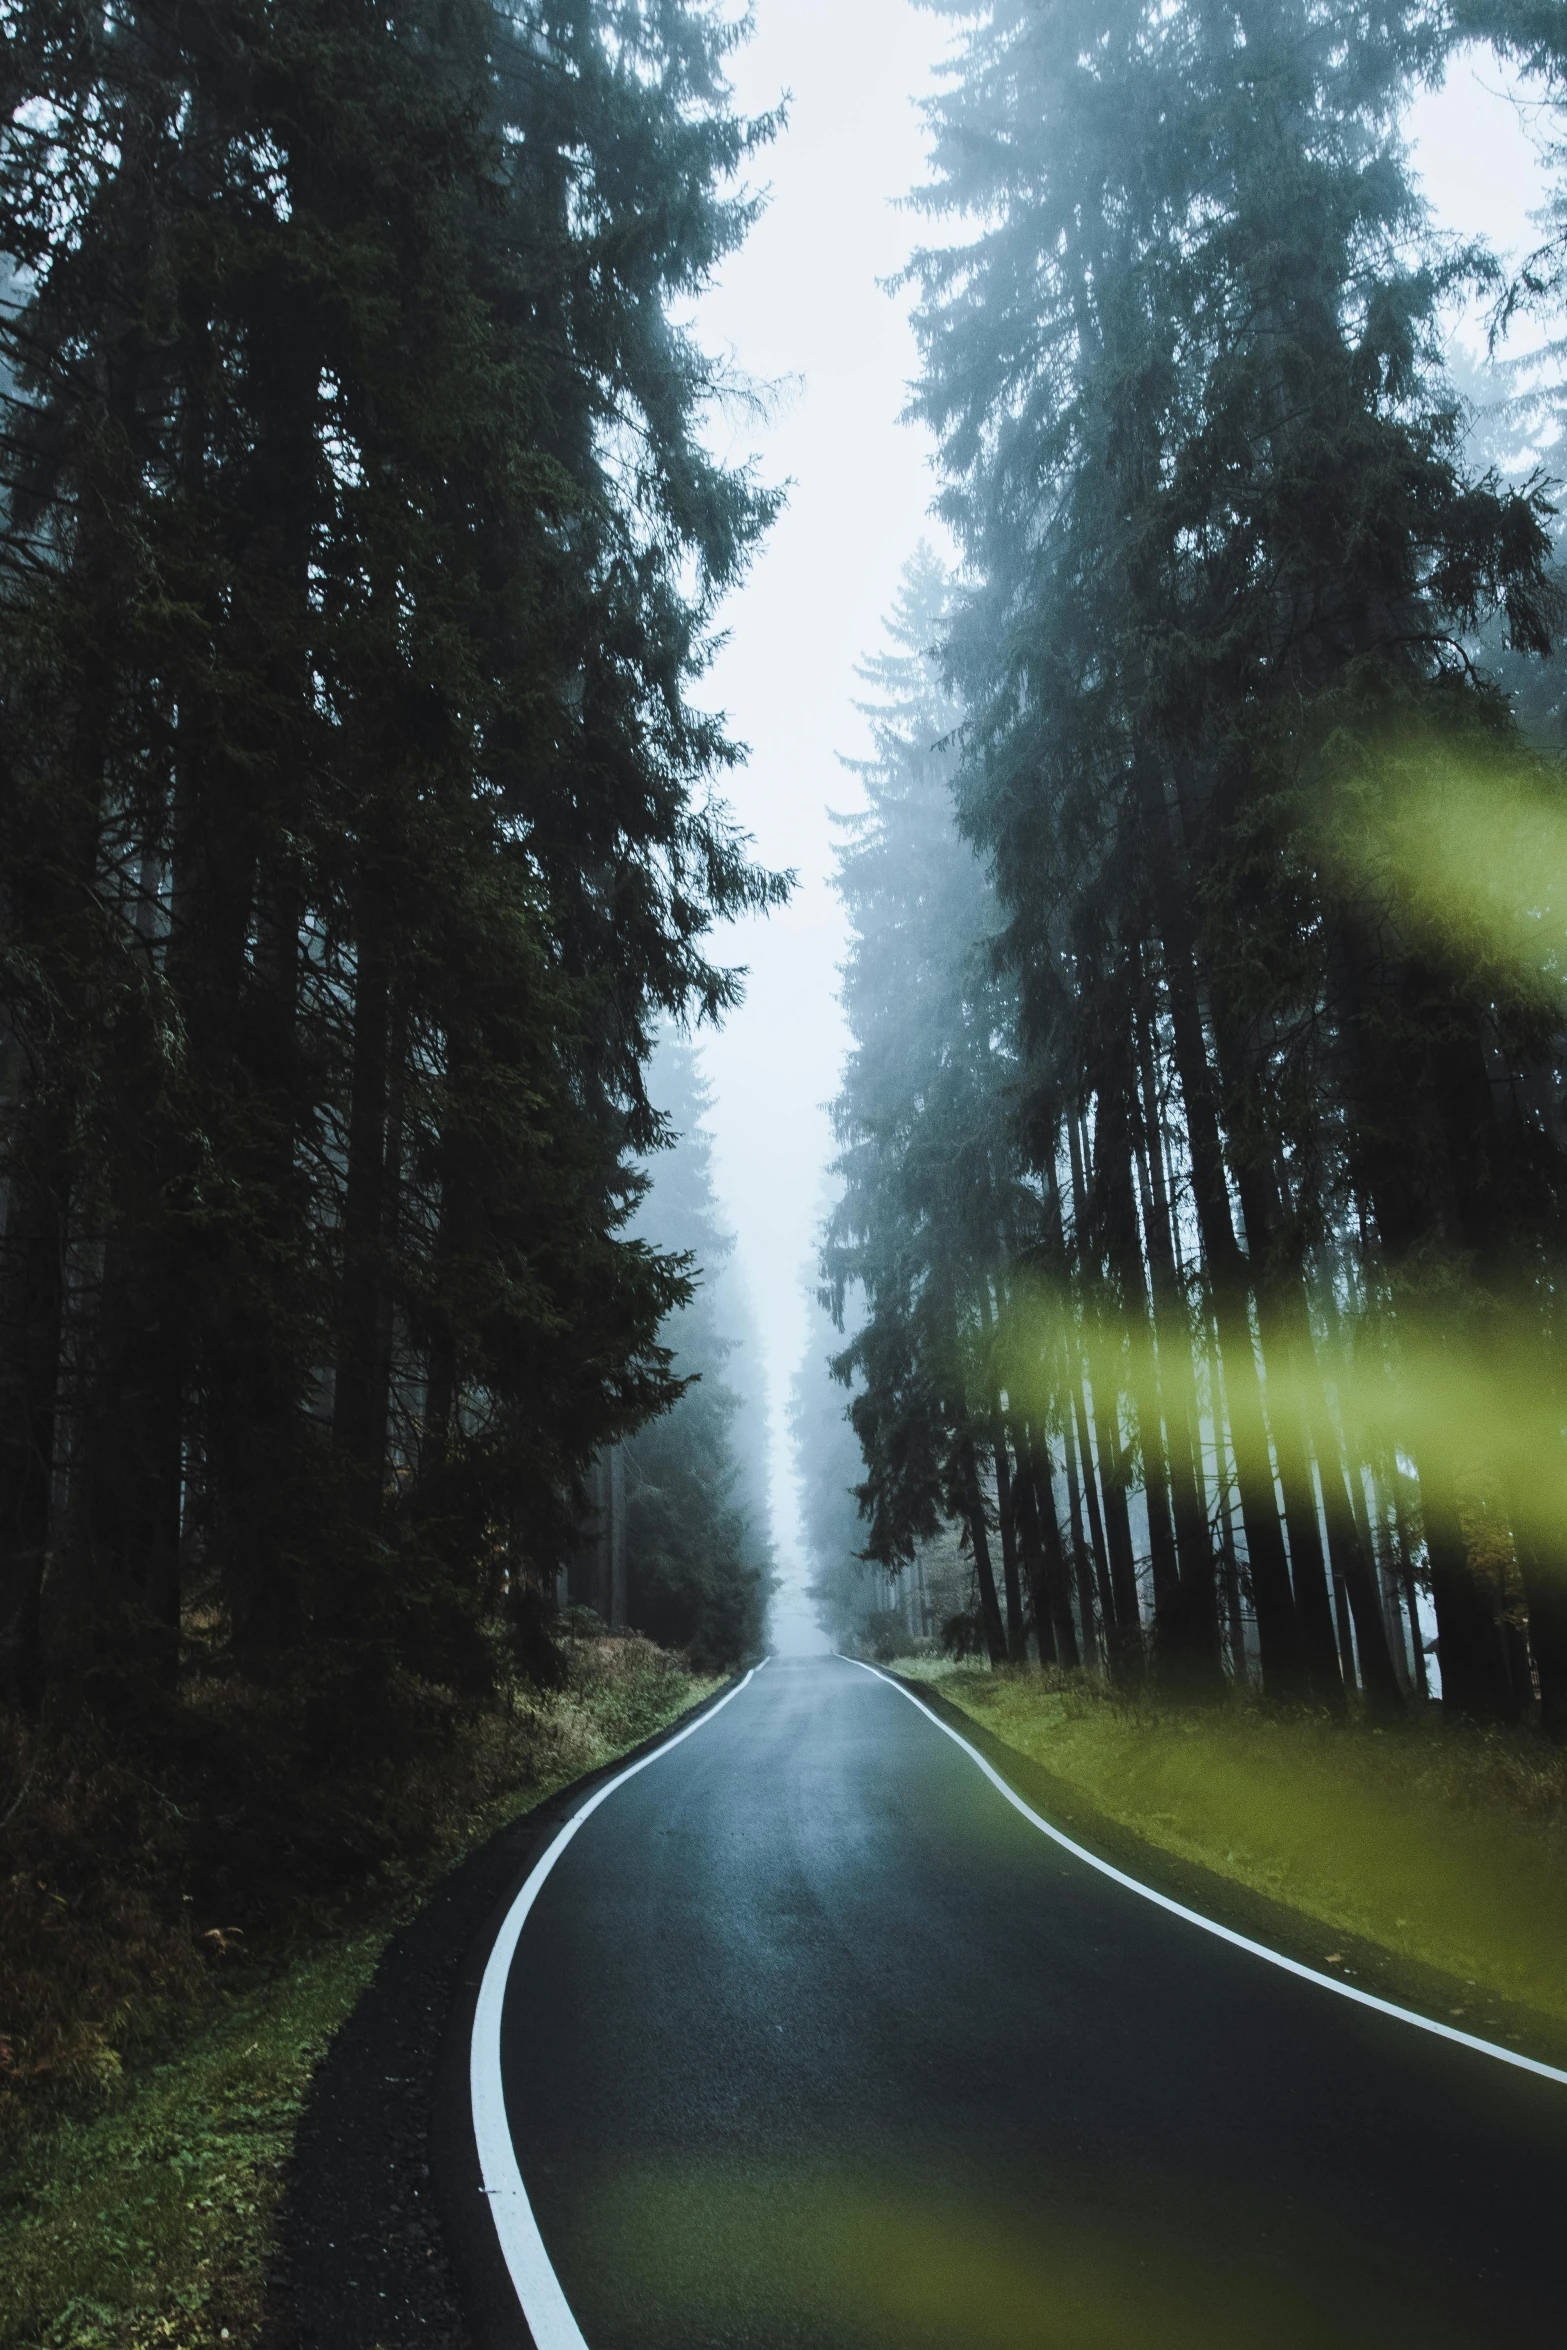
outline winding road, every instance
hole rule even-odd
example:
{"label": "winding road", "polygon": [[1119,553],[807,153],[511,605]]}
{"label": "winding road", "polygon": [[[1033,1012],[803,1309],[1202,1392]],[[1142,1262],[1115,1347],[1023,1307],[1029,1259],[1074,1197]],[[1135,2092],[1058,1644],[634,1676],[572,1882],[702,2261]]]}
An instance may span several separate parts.
{"label": "winding road", "polygon": [[481,2339],[548,2350],[1005,2350],[1418,2350],[1567,2343],[1567,2084],[1348,1998],[1158,1904],[1040,1831],[956,1739],[894,1683],[841,1659],[776,1661],[580,1806],[492,1931],[468,2035],[476,2291]]}

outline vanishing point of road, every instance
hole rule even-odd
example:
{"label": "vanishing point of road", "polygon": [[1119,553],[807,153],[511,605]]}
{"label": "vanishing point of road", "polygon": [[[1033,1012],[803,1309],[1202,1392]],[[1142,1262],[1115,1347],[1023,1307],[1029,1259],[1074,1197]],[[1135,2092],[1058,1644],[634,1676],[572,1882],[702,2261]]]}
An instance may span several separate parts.
{"label": "vanishing point of road", "polygon": [[513,2268],[492,2257],[482,2293],[487,2340],[527,2344],[516,2279],[540,2350],[1215,2350],[1453,2350],[1566,2342],[1567,2087],[1334,1994],[1138,1895],[1044,1835],[901,1688],[846,1660],[776,1661],[591,1807],[494,1944],[473,2038],[471,2089],[489,2210]]}

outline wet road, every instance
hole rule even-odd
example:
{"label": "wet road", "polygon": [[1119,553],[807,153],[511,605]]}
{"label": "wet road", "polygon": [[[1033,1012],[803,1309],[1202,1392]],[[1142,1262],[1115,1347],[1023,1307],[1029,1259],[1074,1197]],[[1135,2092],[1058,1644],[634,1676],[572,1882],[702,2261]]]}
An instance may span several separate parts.
{"label": "wet road", "polygon": [[[891,1685],[842,1660],[774,1661],[714,1716],[599,1803],[541,1884],[501,1984],[497,2098],[559,2298],[534,2310],[540,2350],[806,2350],[1047,2350],[1382,2350],[1567,2341],[1561,2250],[1567,2163],[1567,2089],[1353,2005],[1165,1913],[1058,1848],[1010,1807],[959,1747]],[[496,2335],[528,2340],[511,2310]]]}

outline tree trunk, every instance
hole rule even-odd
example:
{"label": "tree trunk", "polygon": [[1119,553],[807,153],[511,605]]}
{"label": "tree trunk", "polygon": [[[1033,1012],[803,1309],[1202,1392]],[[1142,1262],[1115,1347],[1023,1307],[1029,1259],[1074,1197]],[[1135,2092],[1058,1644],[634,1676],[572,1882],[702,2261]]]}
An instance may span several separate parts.
{"label": "tree trunk", "polygon": [[[1064,1468],[1067,1481],[1069,1518],[1085,1646],[1104,1663],[1104,1644],[1098,1628],[1101,1620],[1094,1577],[1100,1560],[1096,1546],[1085,1536],[1083,1497],[1080,1487],[1075,1413],[1069,1405],[1065,1418],[1064,1441]],[[1102,1578],[1108,1587],[1107,1570]]]}
{"label": "tree trunk", "polygon": [[1024,1573],[1027,1579],[1034,1631],[1042,1669],[1057,1661],[1057,1644],[1049,1578],[1034,1488],[1020,1449],[1014,1495],[1019,1549]]}
{"label": "tree trunk", "polygon": [[1306,1692],[1306,1673],[1273,1481],[1273,1469],[1254,1352],[1247,1270],[1235,1239],[1184,913],[1177,911],[1176,892],[1166,888],[1163,905],[1165,964],[1177,1069],[1187,1127],[1193,1190],[1223,1362],[1243,1526],[1246,1540],[1265,1692],[1272,1697],[1298,1697]]}
{"label": "tree trunk", "polygon": [[1144,1017],[1139,1022],[1144,1135],[1137,1156],[1157,1340],[1159,1398],[1171,1433],[1167,1456],[1178,1572],[1177,1592],[1155,1629],[1161,1668],[1198,1694],[1222,1689],[1217,1588],[1213,1541],[1202,1491],[1189,1307],[1176,1263],[1150,1025]]}
{"label": "tree trunk", "polygon": [[1007,1646],[989,1548],[984,1505],[973,1441],[965,1436],[961,1441],[960,1455],[964,1509],[969,1529],[980,1596],[982,1622],[990,1664],[995,1668],[1007,1663]]}
{"label": "tree trunk", "polygon": [[[1142,1627],[1127,1498],[1127,1457],[1118,1426],[1118,1396],[1108,1394],[1101,1361],[1092,1378],[1094,1428],[1113,1610],[1106,1622],[1114,1664],[1122,1674],[1139,1679],[1143,1664]],[[1074,1198],[1074,1221],[1081,1234],[1087,1210],[1084,1171],[1076,1120],[1068,1114],[1067,1129]]]}
{"label": "tree trunk", "polygon": [[1391,1491],[1380,1505],[1391,1513],[1398,1575],[1404,1609],[1407,1616],[1415,1682],[1422,1700],[1430,1698],[1430,1682],[1419,1612],[1418,1586],[1413,1561],[1413,1546],[1398,1488],[1396,1467]]}
{"label": "tree trunk", "polygon": [[[232,1303],[207,1339],[204,1415],[214,1540],[224,1575],[236,1649],[254,1667],[298,1647],[306,1636],[306,1598],[300,1569],[301,1529],[313,1492],[298,1322],[320,1310],[306,1292],[309,1253],[296,1159],[300,1088],[298,1031],[301,891],[285,854],[269,860],[258,882],[255,960],[246,1025],[248,1081],[253,1101],[253,1131],[247,1158],[254,1212],[271,1266],[259,1282],[248,1235],[235,1254],[242,1308]],[[318,1340],[317,1362],[328,1351]]]}
{"label": "tree trunk", "polygon": [[1090,1438],[1083,1389],[1080,1383],[1073,1388],[1074,1431],[1090,1531],[1091,1553],[1095,1572],[1097,1611],[1105,1663],[1108,1669],[1114,1653],[1117,1615],[1100,1497],[1098,1471]]}
{"label": "tree trunk", "polygon": [[[1502,1237],[1483,1137],[1494,1125],[1489,1081],[1478,1037],[1454,1032],[1449,987],[1414,956],[1388,956],[1379,911],[1345,908],[1336,923],[1331,975],[1351,1099],[1350,1137],[1355,1188],[1374,1208],[1378,1238],[1395,1284],[1415,1264],[1417,1293],[1427,1280],[1434,1255],[1467,1269],[1496,1261]],[[1503,1720],[1516,1710],[1505,1645],[1492,1596],[1471,1567],[1457,1512],[1456,1491],[1447,1462],[1427,1454],[1418,1467],[1445,1711],[1483,1721]],[[1435,1335],[1440,1345],[1451,1335],[1446,1325]]]}
{"label": "tree trunk", "polygon": [[60,1191],[65,1179],[59,1140],[48,1118],[26,1162],[12,1178],[0,1256],[0,1702],[29,1712],[42,1696],[41,1595],[49,1539],[54,1470],[57,1392],[62,1334],[64,1235]]}
{"label": "tree trunk", "polygon": [[1142,1467],[1156,1626],[1178,1612],[1180,1582],[1175,1545],[1152,1318],[1134,1196],[1133,1089],[1127,1035],[1135,1016],[1129,1007],[1125,1031],[1118,1026],[1099,1071],[1095,1166],[1095,1185],[1104,1240],[1118,1291],[1127,1346],[1128,1380],[1137,1450]]}
{"label": "tree trunk", "polygon": [[[320,359],[316,322],[264,277],[253,290],[267,329],[251,342],[252,392],[260,424],[250,461],[247,579],[267,628],[255,647],[254,707],[268,716],[269,789],[245,822],[254,844],[253,950],[244,984],[236,1059],[249,1110],[240,1155],[247,1182],[249,1217],[230,1243],[231,1298],[205,1339],[207,1376],[203,1406],[214,1543],[224,1575],[236,1648],[254,1668],[300,1647],[308,1634],[306,1560],[320,1500],[321,1417],[310,1410],[313,1372],[332,1358],[331,1300],[319,1292],[307,1187],[300,1170],[299,1140],[310,1124],[308,1061],[301,1025],[302,945],[311,851],[320,823],[312,761],[301,752],[300,715],[314,700],[308,653],[314,632],[311,568],[322,470],[319,445]],[[296,151],[289,163],[297,203],[314,205],[317,159]],[[240,795],[229,776],[226,832],[236,830]],[[219,1004],[214,1043],[222,1050],[234,1013]]]}
{"label": "tree trunk", "polygon": [[1243,1685],[1251,1678],[1246,1648],[1240,1565],[1236,1546],[1232,1486],[1228,1463],[1232,1448],[1227,1440],[1229,1427],[1228,1406],[1216,1328],[1205,1314],[1204,1331],[1212,1406],[1216,1475],[1220,1512],[1220,1543],[1232,1673],[1236,1682]]}
{"label": "tree trunk", "polygon": [[333,1413],[333,1432],[352,1470],[357,1512],[370,1524],[379,1516],[385,1461],[387,1398],[382,1376],[381,1334],[388,1094],[389,999],[388,966],[369,877],[362,884],[352,1032],[352,1070],[343,1220],[339,1351]]}
{"label": "tree trunk", "polygon": [[1455,1488],[1446,1467],[1428,1455],[1417,1462],[1422,1517],[1437,1625],[1437,1650],[1442,1678],[1443,1715],[1487,1722],[1506,1720],[1515,1710],[1495,1607],[1471,1570],[1459,1520]]}
{"label": "tree trunk", "polygon": [[997,1482],[998,1527],[1002,1544],[1004,1585],[1006,1604],[1006,1640],[1008,1659],[1021,1664],[1027,1656],[1012,1478],[999,1402],[992,1415],[992,1443]]}
{"label": "tree trunk", "polygon": [[[991,1398],[991,1440],[997,1483],[998,1528],[1002,1544],[1008,1656],[1013,1663],[1023,1663],[1027,1654],[1011,1467],[1008,1455],[1002,1404],[998,1391]],[[997,1326],[985,1279],[981,1279],[974,1290],[989,1351]]]}
{"label": "tree trunk", "polygon": [[[1327,1412],[1326,1399],[1313,1395],[1317,1410],[1313,1434],[1323,1493],[1331,1564],[1337,1591],[1344,1595],[1352,1615],[1365,1697],[1371,1710],[1389,1719],[1403,1712],[1403,1696],[1388,1640],[1386,1620],[1377,1586],[1375,1562],[1362,1535],[1346,1468]],[[1353,1653],[1341,1622],[1339,1638],[1346,1666]]]}
{"label": "tree trunk", "polygon": [[[1020,1476],[1028,1496],[1034,1523],[1042,1539],[1044,1582],[1055,1659],[1067,1670],[1079,1670],[1081,1660],[1077,1631],[1072,1614],[1069,1576],[1056,1507],[1052,1470],[1048,1447],[1025,1426],[1020,1439]],[[1041,1634],[1041,1662],[1045,1662],[1044,1641]]]}
{"label": "tree trunk", "polygon": [[91,1363],[73,1443],[69,1538],[77,1557],[76,1583],[82,1612],[63,1634],[64,1645],[93,1670],[106,1699],[112,1683],[130,1695],[144,1673],[168,1691],[176,1685],[180,1654],[182,1431],[180,1286],[173,1266],[152,1267],[134,1238],[128,1248],[111,1241],[105,1252]]}
{"label": "tree trunk", "polygon": [[1299,1272],[1274,1260],[1274,1234],[1266,1185],[1253,1168],[1237,1178],[1247,1233],[1264,1360],[1272,1366],[1280,1382],[1268,1412],[1289,1538],[1296,1612],[1302,1652],[1313,1695],[1318,1702],[1336,1711],[1344,1704],[1344,1671],[1335,1630],[1316,1491],[1301,1418],[1302,1401],[1309,1408],[1321,1386]]}

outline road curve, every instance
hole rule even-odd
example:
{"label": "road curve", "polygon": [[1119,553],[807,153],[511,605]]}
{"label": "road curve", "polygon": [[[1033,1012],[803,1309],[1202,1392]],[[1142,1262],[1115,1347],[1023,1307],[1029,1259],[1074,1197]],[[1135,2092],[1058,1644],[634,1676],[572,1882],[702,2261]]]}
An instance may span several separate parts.
{"label": "road curve", "polygon": [[[540,2350],[1067,2350],[1455,2350],[1567,2340],[1560,2237],[1567,2172],[1567,2089],[1334,1996],[1143,1900],[1038,1833],[937,1726],[889,1683],[837,1659],[775,1663],[580,1818],[491,1970],[500,2055],[494,2102],[509,2135],[542,2270],[524,2282]],[[507,2276],[473,2230],[487,2342],[529,2341]],[[473,2071],[484,2070],[483,1992]]]}

